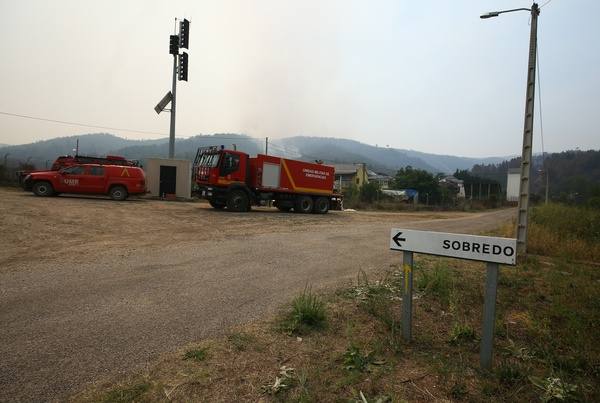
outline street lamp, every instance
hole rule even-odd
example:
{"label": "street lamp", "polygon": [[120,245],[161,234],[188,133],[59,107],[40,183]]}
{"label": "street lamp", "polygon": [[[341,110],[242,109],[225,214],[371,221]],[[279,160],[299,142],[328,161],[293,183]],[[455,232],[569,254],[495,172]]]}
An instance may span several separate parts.
{"label": "street lamp", "polygon": [[[489,12],[480,16],[481,19],[484,19],[496,17],[500,15],[500,14],[517,11],[531,11],[531,9],[527,8],[516,8],[518,9],[514,9],[499,11],[495,11]],[[535,2],[534,5],[536,5]]]}
{"label": "street lamp", "polygon": [[528,211],[529,203],[532,150],[533,125],[534,107],[536,64],[537,40],[537,20],[540,13],[538,4],[534,2],[531,8],[521,8],[499,11],[489,12],[480,16],[481,20],[499,16],[500,14],[518,11],[529,11],[531,14],[531,23],[527,80],[524,124],[520,182],[518,205],[517,234],[517,248],[520,253],[526,253],[528,221]]}

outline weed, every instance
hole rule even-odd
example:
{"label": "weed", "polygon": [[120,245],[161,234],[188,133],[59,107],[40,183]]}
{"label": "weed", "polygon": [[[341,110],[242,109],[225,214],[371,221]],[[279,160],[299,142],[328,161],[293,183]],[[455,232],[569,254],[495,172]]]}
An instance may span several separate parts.
{"label": "weed", "polygon": [[198,348],[196,349],[192,349],[187,351],[184,355],[184,360],[188,360],[191,359],[198,362],[203,361],[207,358],[207,348]]}
{"label": "weed", "polygon": [[281,320],[280,327],[284,330],[293,334],[300,334],[305,333],[311,330],[324,328],[326,324],[326,315],[325,304],[320,297],[312,293],[311,289],[307,285],[302,294],[294,298],[290,312]]}
{"label": "weed", "polygon": [[235,350],[240,351],[246,351],[250,345],[256,343],[256,339],[253,335],[246,333],[239,332],[228,335],[228,341],[231,343]]}
{"label": "weed", "polygon": [[504,348],[505,354],[512,357],[522,361],[529,361],[533,358],[528,348],[524,347],[518,347],[513,340],[509,339],[509,345]]}
{"label": "weed", "polygon": [[363,372],[369,369],[369,365],[383,365],[385,362],[382,360],[376,360],[373,351],[366,353],[362,353],[359,347],[351,345],[346,351],[343,355],[343,362],[345,370]]}
{"label": "weed", "polygon": [[464,382],[460,381],[455,383],[452,387],[450,391],[451,396],[456,399],[460,400],[464,399],[467,395],[467,390],[466,385]]}
{"label": "weed", "polygon": [[297,378],[297,383],[299,390],[299,395],[297,399],[299,403],[309,402],[312,401],[309,391],[308,386],[308,376],[305,370],[303,370],[298,373]]}
{"label": "weed", "polygon": [[382,297],[391,300],[400,300],[401,291],[397,284],[399,280],[391,277],[399,275],[399,272],[389,273],[382,280],[378,280],[374,282],[370,283],[365,272],[361,270],[358,274],[357,279],[357,286],[351,289],[350,290],[350,296],[354,299],[361,301],[365,301],[373,298]]}
{"label": "weed", "polygon": [[269,394],[273,395],[278,393],[283,390],[289,389],[294,385],[295,381],[294,377],[295,373],[295,369],[284,365],[280,368],[279,375],[275,377],[275,381],[271,385],[270,383],[262,386],[263,393]]}
{"label": "weed", "polygon": [[114,389],[108,392],[101,401],[104,403],[128,403],[136,401],[140,398],[150,389],[150,385],[147,383],[141,383],[128,388],[124,388]]}
{"label": "weed", "polygon": [[528,378],[534,386],[541,390],[542,394],[540,397],[542,401],[547,402],[554,400],[567,400],[575,397],[575,393],[577,390],[577,386],[566,382],[557,377],[552,377],[542,378],[531,376]]}
{"label": "weed", "polygon": [[475,330],[468,324],[455,324],[452,329],[450,337],[449,342],[453,344],[458,344],[462,342],[469,342],[475,340],[476,338]]}
{"label": "weed", "polygon": [[440,302],[447,305],[449,303],[452,286],[452,277],[450,271],[447,267],[440,265],[436,265],[433,270],[419,270],[420,275],[417,276],[416,285],[419,290],[435,296],[439,298]]}
{"label": "weed", "polygon": [[522,380],[525,376],[521,367],[515,364],[505,361],[497,368],[496,373],[499,382],[504,385],[511,386],[517,383]]}

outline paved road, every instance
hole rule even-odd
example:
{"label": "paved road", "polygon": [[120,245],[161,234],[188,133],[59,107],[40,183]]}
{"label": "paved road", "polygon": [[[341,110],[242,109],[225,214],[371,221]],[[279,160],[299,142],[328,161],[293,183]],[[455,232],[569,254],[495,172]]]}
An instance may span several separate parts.
{"label": "paved road", "polygon": [[[80,255],[77,243],[62,249],[60,258],[44,255],[23,260],[5,259],[0,274],[0,401],[43,401],[64,399],[92,381],[138,370],[162,353],[174,350],[190,342],[225,331],[229,326],[253,320],[273,312],[309,282],[318,288],[343,284],[354,278],[360,268],[368,272],[397,263],[401,254],[388,251],[389,228],[396,226],[454,232],[475,233],[495,228],[514,217],[514,210],[500,210],[487,213],[448,216],[442,219],[406,214],[379,214],[368,220],[344,219],[343,213],[332,213],[336,225],[297,228],[293,213],[280,228],[265,232],[232,230],[216,238],[173,242],[167,235],[160,246],[153,242],[146,248],[142,238],[137,248],[120,248],[118,231],[103,241],[112,247]],[[247,221],[249,229],[257,214],[231,214],[232,219]],[[229,221],[228,213],[218,213],[219,220]],[[201,214],[214,214],[205,208]]]}

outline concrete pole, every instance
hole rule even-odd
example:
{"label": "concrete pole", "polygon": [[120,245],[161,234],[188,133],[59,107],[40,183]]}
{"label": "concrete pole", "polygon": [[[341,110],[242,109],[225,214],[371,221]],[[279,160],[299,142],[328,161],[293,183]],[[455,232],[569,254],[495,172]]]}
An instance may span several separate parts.
{"label": "concrete pole", "polygon": [[175,137],[176,108],[176,96],[177,74],[177,61],[178,55],[173,55],[173,68],[172,89],[171,114],[170,126],[169,147],[169,159],[174,159]]}
{"label": "concrete pole", "polygon": [[518,204],[517,235],[517,248],[519,253],[526,254],[527,240],[529,199],[530,193],[530,183],[532,152],[533,124],[534,114],[535,83],[536,69],[537,35],[537,26],[539,11],[538,5],[534,3],[531,9],[531,23],[528,66],[527,75],[526,101],[525,106],[524,126],[521,165],[520,186]]}

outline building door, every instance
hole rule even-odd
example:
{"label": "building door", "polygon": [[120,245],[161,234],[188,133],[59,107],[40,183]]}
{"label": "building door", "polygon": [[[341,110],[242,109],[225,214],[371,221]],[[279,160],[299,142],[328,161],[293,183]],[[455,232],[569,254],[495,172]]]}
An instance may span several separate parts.
{"label": "building door", "polygon": [[159,197],[168,194],[176,194],[176,178],[177,168],[174,166],[164,166],[160,165],[160,174]]}

